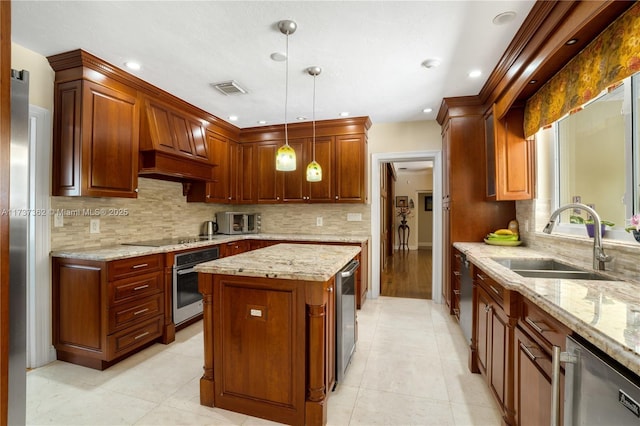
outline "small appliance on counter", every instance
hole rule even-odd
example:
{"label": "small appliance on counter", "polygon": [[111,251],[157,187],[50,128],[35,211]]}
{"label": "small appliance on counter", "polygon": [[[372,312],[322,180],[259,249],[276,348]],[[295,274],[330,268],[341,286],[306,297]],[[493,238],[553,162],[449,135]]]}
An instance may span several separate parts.
{"label": "small appliance on counter", "polygon": [[210,237],[218,233],[218,226],[216,221],[205,221],[202,226],[202,228],[200,236],[205,237]]}
{"label": "small appliance on counter", "polygon": [[216,222],[218,226],[218,232],[222,234],[232,235],[237,234],[248,234],[257,233],[260,231],[261,223],[261,217],[259,213],[226,212],[218,212],[216,215]]}

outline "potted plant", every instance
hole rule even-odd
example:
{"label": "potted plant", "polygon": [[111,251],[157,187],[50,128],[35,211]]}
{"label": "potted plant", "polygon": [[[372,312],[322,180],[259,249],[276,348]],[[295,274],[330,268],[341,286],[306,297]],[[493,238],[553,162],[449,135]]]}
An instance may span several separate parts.
{"label": "potted plant", "polygon": [[[595,226],[593,218],[585,219],[581,216],[575,215],[570,215],[570,223],[577,224],[584,224],[587,230],[588,235],[590,238],[594,238],[594,226]],[[601,227],[600,232],[602,237],[607,226],[612,227],[616,225],[612,222],[604,220],[601,220]]]}
{"label": "potted plant", "polygon": [[634,237],[636,241],[640,242],[640,214],[634,214],[629,220],[630,223],[629,226],[625,227],[625,231],[628,232],[632,232]]}

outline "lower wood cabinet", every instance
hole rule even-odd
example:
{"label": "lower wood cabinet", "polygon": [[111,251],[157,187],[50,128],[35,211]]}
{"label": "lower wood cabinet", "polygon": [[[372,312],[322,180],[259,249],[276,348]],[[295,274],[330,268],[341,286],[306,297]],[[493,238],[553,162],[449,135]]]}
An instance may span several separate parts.
{"label": "lower wood cabinet", "polygon": [[496,400],[502,413],[503,422],[507,424],[514,424],[513,396],[514,334],[518,318],[519,300],[518,294],[506,289],[474,265],[473,293],[474,323],[471,347],[471,365],[472,371],[481,373],[485,378],[493,396]]}
{"label": "lower wood cabinet", "polygon": [[149,255],[106,262],[61,258],[53,258],[52,267],[53,301],[53,340],[58,359],[102,370],[147,344],[162,337],[165,329],[165,300],[163,258],[161,254]]}
{"label": "lower wood cabinet", "polygon": [[[551,402],[552,350],[553,346],[559,346],[562,352],[566,350],[566,337],[571,333],[569,329],[539,308],[526,298],[522,298],[521,314],[515,334],[515,371],[514,378],[515,422],[519,425],[530,425],[551,424]],[[560,395],[564,394],[564,364],[560,366]],[[563,419],[563,401],[560,397],[560,419]]]}
{"label": "lower wood cabinet", "polygon": [[251,240],[238,240],[219,245],[219,257],[225,257],[243,253],[252,250],[251,244]]}

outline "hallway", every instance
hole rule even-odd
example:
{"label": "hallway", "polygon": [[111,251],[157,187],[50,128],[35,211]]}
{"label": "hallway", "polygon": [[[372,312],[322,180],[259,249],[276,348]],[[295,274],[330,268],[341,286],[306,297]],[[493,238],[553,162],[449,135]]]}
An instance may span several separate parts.
{"label": "hallway", "polygon": [[381,295],[386,296],[423,299],[432,299],[432,269],[433,265],[432,258],[432,248],[427,249],[411,250],[398,250],[394,251],[394,255],[388,258],[386,268],[382,271],[381,282]]}

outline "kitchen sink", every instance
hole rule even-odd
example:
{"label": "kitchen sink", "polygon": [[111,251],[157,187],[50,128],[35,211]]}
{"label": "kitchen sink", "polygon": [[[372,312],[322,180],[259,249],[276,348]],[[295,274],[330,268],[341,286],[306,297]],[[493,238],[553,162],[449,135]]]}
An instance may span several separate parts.
{"label": "kitchen sink", "polygon": [[532,259],[510,258],[494,258],[493,260],[510,269],[514,272],[524,277],[558,279],[604,280],[613,281],[614,279],[598,274],[594,272],[582,269],[559,262],[554,259]]}
{"label": "kitchen sink", "polygon": [[493,260],[512,270],[533,270],[556,271],[583,271],[582,269],[561,263],[553,259],[533,259],[511,258],[493,258]]}

